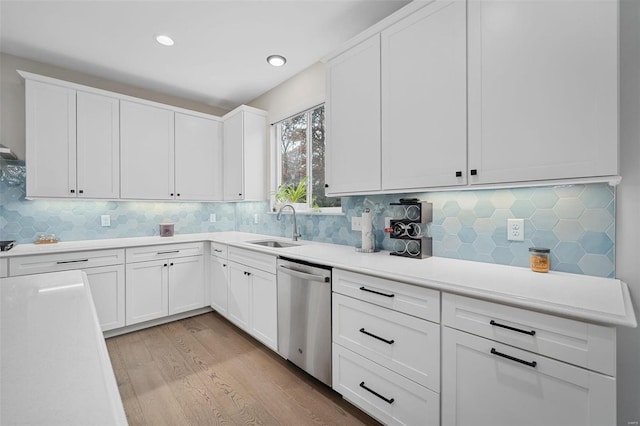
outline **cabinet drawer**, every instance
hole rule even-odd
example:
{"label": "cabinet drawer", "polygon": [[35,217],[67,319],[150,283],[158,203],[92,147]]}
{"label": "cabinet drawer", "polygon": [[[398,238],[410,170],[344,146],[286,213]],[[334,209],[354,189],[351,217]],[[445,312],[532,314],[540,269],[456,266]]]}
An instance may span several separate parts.
{"label": "cabinet drawer", "polygon": [[276,274],[276,256],[271,255],[234,247],[228,247],[228,259],[235,262],[261,270],[272,274]]}
{"label": "cabinet drawer", "polygon": [[614,378],[506,345],[443,326],[442,337],[443,358],[442,363],[442,425],[508,425],[531,426],[540,425],[589,426],[616,425],[616,382]]}
{"label": "cabinet drawer", "polygon": [[440,319],[440,292],[436,290],[371,276],[341,270],[333,269],[333,291],[381,306],[397,311],[421,318],[438,323]]}
{"label": "cabinet drawer", "polygon": [[442,319],[444,325],[543,355],[614,376],[616,359],[615,349],[616,335],[615,328],[602,326],[480,300],[452,294],[444,293]]}
{"label": "cabinet drawer", "polygon": [[440,325],[335,293],[333,293],[332,308],[333,306],[332,323],[333,341],[410,379],[437,392],[440,386]]}
{"label": "cabinet drawer", "polygon": [[60,271],[91,268],[93,267],[123,264],[125,258],[123,249],[115,249],[113,250],[102,250],[78,252],[31,255],[29,256],[12,257],[9,261],[11,276],[16,276]]}
{"label": "cabinet drawer", "polygon": [[214,242],[210,242],[210,249],[211,255],[219,258],[226,259],[227,259],[228,255],[228,246],[225,244],[218,243]]}
{"label": "cabinet drawer", "polygon": [[161,260],[173,258],[202,255],[203,253],[203,243],[200,242],[196,243],[183,243],[179,244],[159,245],[142,247],[126,248],[126,263],[132,263],[153,260]]}
{"label": "cabinet drawer", "polygon": [[333,389],[342,395],[346,399],[383,423],[391,425],[399,424],[406,425],[438,425],[440,415],[439,398],[438,394],[403,377],[369,360],[334,343],[333,348]]}

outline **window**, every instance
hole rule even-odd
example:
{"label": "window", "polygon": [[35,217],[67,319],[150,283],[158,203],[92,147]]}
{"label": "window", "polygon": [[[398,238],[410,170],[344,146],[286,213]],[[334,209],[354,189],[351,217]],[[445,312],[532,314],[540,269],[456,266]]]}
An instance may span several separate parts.
{"label": "window", "polygon": [[305,203],[308,208],[320,208],[326,211],[326,208],[340,207],[340,199],[335,197],[326,197],[325,192],[325,112],[324,105],[320,105],[304,112],[276,123],[276,135],[278,150],[277,183],[277,193],[288,192],[293,193],[296,202]]}

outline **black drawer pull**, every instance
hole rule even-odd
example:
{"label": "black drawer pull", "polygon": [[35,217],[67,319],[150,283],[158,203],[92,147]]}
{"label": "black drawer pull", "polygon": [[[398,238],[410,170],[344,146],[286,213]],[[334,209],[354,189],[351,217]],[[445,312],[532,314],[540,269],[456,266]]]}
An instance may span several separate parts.
{"label": "black drawer pull", "polygon": [[394,294],[389,294],[380,292],[373,290],[367,289],[366,287],[362,286],[361,288],[360,286],[360,290],[376,294],[391,298],[395,296]]}
{"label": "black drawer pull", "polygon": [[526,334],[533,336],[537,333],[533,330],[529,331],[516,328],[502,324],[498,323],[491,319],[490,324],[490,325],[503,328],[521,333]]}
{"label": "black drawer pull", "polygon": [[391,398],[389,399],[385,397],[373,390],[365,386],[365,381],[361,382],[359,386],[378,397],[383,400],[389,404],[391,404],[394,402],[394,398]]}
{"label": "black drawer pull", "polygon": [[214,249],[214,252],[221,253],[222,253],[222,250],[218,249]]}
{"label": "black drawer pull", "polygon": [[491,349],[491,354],[492,354],[511,360],[531,367],[534,368],[537,366],[537,362],[535,361],[530,362],[522,360],[518,358],[507,355],[499,352],[494,348]]}
{"label": "black drawer pull", "polygon": [[392,344],[394,343],[394,340],[388,340],[378,336],[366,331],[365,328],[361,328],[359,331],[362,333],[379,340],[391,345]]}
{"label": "black drawer pull", "polygon": [[181,251],[179,250],[174,250],[170,251],[167,251],[157,252],[158,255],[165,254],[178,253]]}
{"label": "black drawer pull", "polygon": [[87,262],[90,260],[88,259],[80,259],[78,260],[58,261],[55,263],[59,264],[65,264],[76,263]]}

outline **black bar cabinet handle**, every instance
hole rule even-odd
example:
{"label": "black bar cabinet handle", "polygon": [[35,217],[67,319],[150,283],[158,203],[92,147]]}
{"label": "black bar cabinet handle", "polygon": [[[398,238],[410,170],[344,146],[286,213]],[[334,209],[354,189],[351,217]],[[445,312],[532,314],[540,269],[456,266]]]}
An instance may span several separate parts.
{"label": "black bar cabinet handle", "polygon": [[395,296],[394,294],[390,294],[384,293],[369,289],[361,285],[360,290],[376,294],[391,298]]}
{"label": "black bar cabinet handle", "polygon": [[531,330],[529,331],[520,329],[506,325],[498,323],[491,319],[490,324],[490,325],[503,328],[521,333],[526,334],[533,336],[535,336],[536,332],[535,330]]}
{"label": "black bar cabinet handle", "polygon": [[537,366],[537,362],[535,361],[528,362],[518,358],[499,352],[494,348],[491,349],[491,354],[492,354],[511,360],[531,367],[534,368]]}
{"label": "black bar cabinet handle", "polygon": [[359,386],[376,396],[383,400],[389,404],[391,404],[394,402],[394,398],[391,398],[389,399],[383,396],[382,395],[366,386],[364,381],[362,381]]}
{"label": "black bar cabinet handle", "polygon": [[88,259],[79,259],[77,260],[59,261],[55,262],[58,264],[63,264],[76,263],[87,262],[90,260]]}
{"label": "black bar cabinet handle", "polygon": [[179,250],[173,250],[169,251],[165,251],[157,252],[158,255],[165,254],[178,253],[181,251]]}
{"label": "black bar cabinet handle", "polygon": [[394,340],[388,340],[378,336],[366,331],[365,328],[361,328],[359,331],[362,333],[379,340],[391,345],[392,344],[394,343]]}

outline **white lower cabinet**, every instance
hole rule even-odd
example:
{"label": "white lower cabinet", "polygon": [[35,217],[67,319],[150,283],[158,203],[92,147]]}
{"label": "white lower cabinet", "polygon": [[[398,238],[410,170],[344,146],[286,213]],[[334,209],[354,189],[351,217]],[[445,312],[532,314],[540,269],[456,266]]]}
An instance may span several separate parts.
{"label": "white lower cabinet", "polygon": [[402,425],[438,425],[440,420],[440,325],[436,322],[440,317],[440,292],[435,290],[368,275],[334,269],[332,280],[332,373],[333,389],[362,410],[385,424]]}
{"label": "white lower cabinet", "polygon": [[442,299],[442,425],[593,425],[616,425],[615,328],[602,326],[452,294],[444,293]]}
{"label": "white lower cabinet", "polygon": [[277,294],[276,257],[274,256],[229,246],[228,251],[229,261],[227,265],[229,280],[228,279],[227,310],[225,317],[271,349],[277,352],[277,317]]}
{"label": "white lower cabinet", "polygon": [[259,270],[253,269],[250,276],[249,333],[273,350],[277,350],[277,280],[275,275]]}
{"label": "white lower cabinet", "polygon": [[440,402],[438,393],[430,390],[339,345],[334,343],[332,360],[333,364],[333,388],[349,401],[383,423],[391,425],[439,425]]}
{"label": "white lower cabinet", "polygon": [[[127,263],[126,270],[127,283],[126,288],[126,325],[130,325],[196,309],[206,306],[204,280],[204,263],[202,253],[202,243],[141,247],[127,249],[126,254],[127,260],[154,258],[157,260],[151,260]],[[193,257],[192,253],[201,253]]]}
{"label": "white lower cabinet", "polygon": [[87,276],[94,304],[102,331],[106,331],[123,327],[125,326],[125,276],[124,265],[109,266],[83,269]]}
{"label": "white lower cabinet", "polygon": [[229,268],[227,259],[212,256],[210,277],[211,283],[211,307],[217,311],[217,312],[226,317],[228,316],[228,296],[229,274]]}
{"label": "white lower cabinet", "polygon": [[615,379],[611,377],[499,343],[443,326],[442,381],[442,425],[502,426],[513,425],[530,425],[615,425],[616,421]]}
{"label": "white lower cabinet", "polygon": [[127,281],[126,292],[126,325],[130,325],[163,317],[168,315],[168,262],[164,260],[135,263],[127,265],[126,270]]}
{"label": "white lower cabinet", "polygon": [[234,262],[229,262],[228,314],[227,318],[234,323],[273,350],[277,350],[277,286],[276,275],[245,265]]}
{"label": "white lower cabinet", "polygon": [[247,267],[243,265],[233,262],[228,263],[229,272],[228,305],[227,318],[241,328],[247,331],[249,320],[249,294],[250,280],[247,274]]}
{"label": "white lower cabinet", "polygon": [[168,308],[169,315],[171,315],[200,308],[206,305],[204,294],[204,265],[202,256],[196,256],[174,259],[169,263]]}

